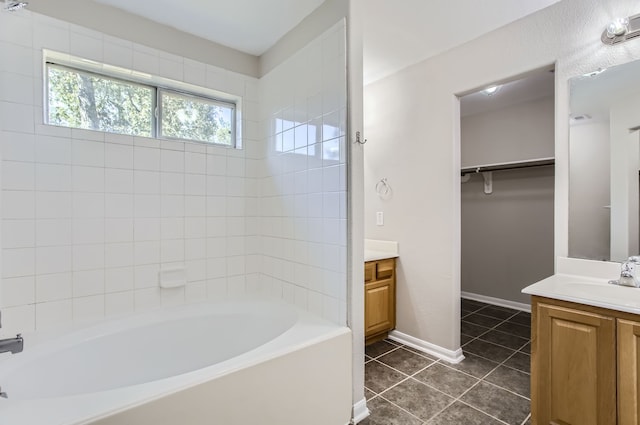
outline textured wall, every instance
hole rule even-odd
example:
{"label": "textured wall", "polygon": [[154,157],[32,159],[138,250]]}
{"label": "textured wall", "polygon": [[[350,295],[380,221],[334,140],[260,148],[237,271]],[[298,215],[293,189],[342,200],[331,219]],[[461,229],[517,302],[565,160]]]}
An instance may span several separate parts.
{"label": "textured wall", "polygon": [[[397,240],[400,245],[398,281],[398,330],[415,337],[451,349],[459,348],[460,247],[460,137],[457,94],[464,93],[556,63],[555,154],[556,159],[555,210],[555,255],[566,255],[568,251],[568,77],[640,58],[640,43],[632,42],[612,47],[604,46],[600,40],[601,31],[614,17],[638,14],[637,2],[629,0],[600,1],[594,0],[565,0],[550,7],[433,58],[415,65],[365,87],[365,131],[369,140],[365,152],[365,234],[368,238]],[[386,176],[394,190],[393,198],[386,201],[378,199],[374,191],[375,182]],[[375,211],[385,211],[385,227],[375,227]]]}

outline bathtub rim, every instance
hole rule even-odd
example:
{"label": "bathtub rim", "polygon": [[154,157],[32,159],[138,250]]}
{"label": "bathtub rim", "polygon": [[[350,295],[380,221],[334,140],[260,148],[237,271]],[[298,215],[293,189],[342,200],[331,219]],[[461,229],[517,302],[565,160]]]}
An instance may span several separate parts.
{"label": "bathtub rim", "polygon": [[[228,375],[243,369],[252,367],[287,354],[351,332],[349,328],[328,321],[281,300],[268,297],[235,297],[227,299],[150,311],[113,320],[119,323],[125,323],[140,316],[164,316],[164,311],[196,308],[203,309],[209,306],[228,305],[232,302],[251,303],[256,302],[286,306],[297,313],[298,319],[293,325],[275,338],[253,349],[225,361],[182,374],[144,383],[97,392],[59,397],[11,400],[9,392],[9,399],[0,399],[0,415],[10,418],[12,424],[46,423],[83,425],[135,407],[220,377]],[[107,326],[111,319],[91,326],[86,326],[64,332],[59,338],[71,338],[79,334],[90,332],[94,327]],[[47,412],[46,421],[22,422],[26,407],[30,411]],[[33,350],[48,346],[49,341],[55,342],[55,338],[47,338],[31,348]],[[76,409],[77,405],[84,406],[95,405],[94,412],[88,412],[86,408]]]}

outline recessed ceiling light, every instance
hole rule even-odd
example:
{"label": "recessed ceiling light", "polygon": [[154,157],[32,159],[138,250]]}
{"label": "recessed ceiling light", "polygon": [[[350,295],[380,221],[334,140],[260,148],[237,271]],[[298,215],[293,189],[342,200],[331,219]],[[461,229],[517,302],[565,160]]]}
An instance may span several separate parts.
{"label": "recessed ceiling light", "polygon": [[606,71],[606,68],[598,68],[600,69],[587,73],[583,74],[583,77],[594,77]]}
{"label": "recessed ceiling light", "polygon": [[495,94],[499,90],[501,86],[497,85],[494,85],[489,87],[482,91],[488,96],[491,96]]}

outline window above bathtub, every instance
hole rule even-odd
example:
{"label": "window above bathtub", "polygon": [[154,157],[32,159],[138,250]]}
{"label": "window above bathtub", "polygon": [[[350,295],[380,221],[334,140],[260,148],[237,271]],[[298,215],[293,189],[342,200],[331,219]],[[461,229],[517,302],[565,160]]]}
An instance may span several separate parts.
{"label": "window above bathtub", "polygon": [[237,137],[239,127],[237,119],[241,99],[236,96],[164,78],[45,50],[44,58],[45,94],[45,124],[153,138],[197,142],[233,147],[241,147]]}

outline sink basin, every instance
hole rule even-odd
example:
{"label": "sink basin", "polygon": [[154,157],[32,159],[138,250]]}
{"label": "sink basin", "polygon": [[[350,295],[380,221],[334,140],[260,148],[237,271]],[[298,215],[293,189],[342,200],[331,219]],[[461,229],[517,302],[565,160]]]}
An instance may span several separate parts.
{"label": "sink basin", "polygon": [[560,291],[569,295],[589,297],[587,298],[595,297],[599,299],[618,299],[622,297],[626,299],[630,302],[636,302],[640,303],[640,288],[635,288],[631,287],[607,284],[577,283],[572,282],[560,285]]}

